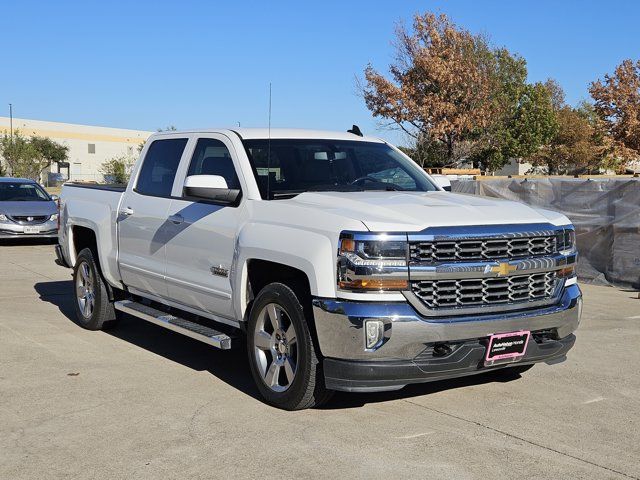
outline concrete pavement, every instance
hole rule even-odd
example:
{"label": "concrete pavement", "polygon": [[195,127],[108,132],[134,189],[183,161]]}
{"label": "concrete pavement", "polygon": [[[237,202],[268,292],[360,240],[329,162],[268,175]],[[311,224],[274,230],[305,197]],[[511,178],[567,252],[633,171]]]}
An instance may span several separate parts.
{"label": "concrete pavement", "polygon": [[24,245],[3,243],[0,247],[0,479],[249,478],[439,478],[464,479],[487,478],[640,478],[640,303],[636,293],[603,287],[584,286],[585,306],[577,343],[566,362],[555,366],[538,365],[515,381],[503,382],[484,376],[413,386],[398,392],[379,394],[339,394],[323,409],[298,412],[282,412],[260,402],[242,350],[223,352],[134,318],[125,318],[113,332],[88,332],[74,324],[70,271],[54,264],[53,246],[34,243]]}

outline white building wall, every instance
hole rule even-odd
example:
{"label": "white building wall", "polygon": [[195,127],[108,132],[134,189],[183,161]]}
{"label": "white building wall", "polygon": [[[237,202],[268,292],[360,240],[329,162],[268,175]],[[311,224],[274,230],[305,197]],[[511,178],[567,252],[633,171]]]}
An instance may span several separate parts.
{"label": "white building wall", "polygon": [[[93,181],[99,182],[104,179],[100,171],[101,164],[114,157],[121,156],[130,156],[135,159],[138,155],[138,146],[148,138],[152,132],[144,131],[82,125],[14,118],[13,123],[13,131],[19,131],[22,136],[36,135],[49,138],[69,147],[68,157],[70,180]],[[10,119],[6,117],[0,117],[0,135],[10,131]],[[55,164],[51,171],[57,172]],[[66,169],[62,169],[62,173],[67,173]]]}

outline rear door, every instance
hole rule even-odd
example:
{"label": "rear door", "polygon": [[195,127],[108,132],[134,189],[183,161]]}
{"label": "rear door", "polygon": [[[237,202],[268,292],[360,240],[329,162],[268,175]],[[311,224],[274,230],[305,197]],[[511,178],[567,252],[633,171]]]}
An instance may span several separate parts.
{"label": "rear door", "polygon": [[[236,235],[245,212],[242,200],[236,205],[222,205],[207,201],[193,201],[183,198],[181,186],[177,186],[168,213],[172,223],[166,245],[166,274],[169,298],[187,307],[233,320],[230,274],[234,253]],[[180,176],[183,183],[185,176],[203,174],[224,176],[229,188],[244,189],[233,144],[223,134],[207,134],[198,138],[188,168]]]}
{"label": "rear door", "polygon": [[165,298],[167,294],[165,275],[165,246],[171,231],[171,225],[167,218],[171,200],[171,194],[181,159],[187,147],[188,138],[184,137],[156,138],[148,147],[134,185],[128,187],[120,204],[118,219],[119,225],[119,266],[122,279],[125,285],[142,293]]}

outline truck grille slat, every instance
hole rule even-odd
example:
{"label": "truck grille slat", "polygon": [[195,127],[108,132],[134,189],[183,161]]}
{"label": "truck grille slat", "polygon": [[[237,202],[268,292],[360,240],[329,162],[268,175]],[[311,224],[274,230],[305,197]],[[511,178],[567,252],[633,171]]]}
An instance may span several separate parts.
{"label": "truck grille slat", "polygon": [[475,260],[480,261],[529,257],[552,254],[557,251],[555,235],[545,235],[500,239],[491,238],[483,239],[440,240],[410,242],[410,259],[412,263],[434,263],[464,261]]}
{"label": "truck grille slat", "polygon": [[429,308],[451,308],[473,306],[483,306],[497,304],[506,304],[523,303],[552,297],[558,280],[555,272],[545,272],[499,278],[486,278],[455,280],[427,280],[411,281],[412,292]]}

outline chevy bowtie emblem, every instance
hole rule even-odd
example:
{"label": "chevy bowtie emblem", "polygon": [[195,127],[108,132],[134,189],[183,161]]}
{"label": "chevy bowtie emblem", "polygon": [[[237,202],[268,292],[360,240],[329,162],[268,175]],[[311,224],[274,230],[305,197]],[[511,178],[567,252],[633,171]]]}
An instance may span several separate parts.
{"label": "chevy bowtie emblem", "polygon": [[517,270],[517,266],[506,262],[502,262],[497,265],[493,266],[489,266],[488,271],[492,273],[496,273],[500,276],[505,276],[512,272]]}

